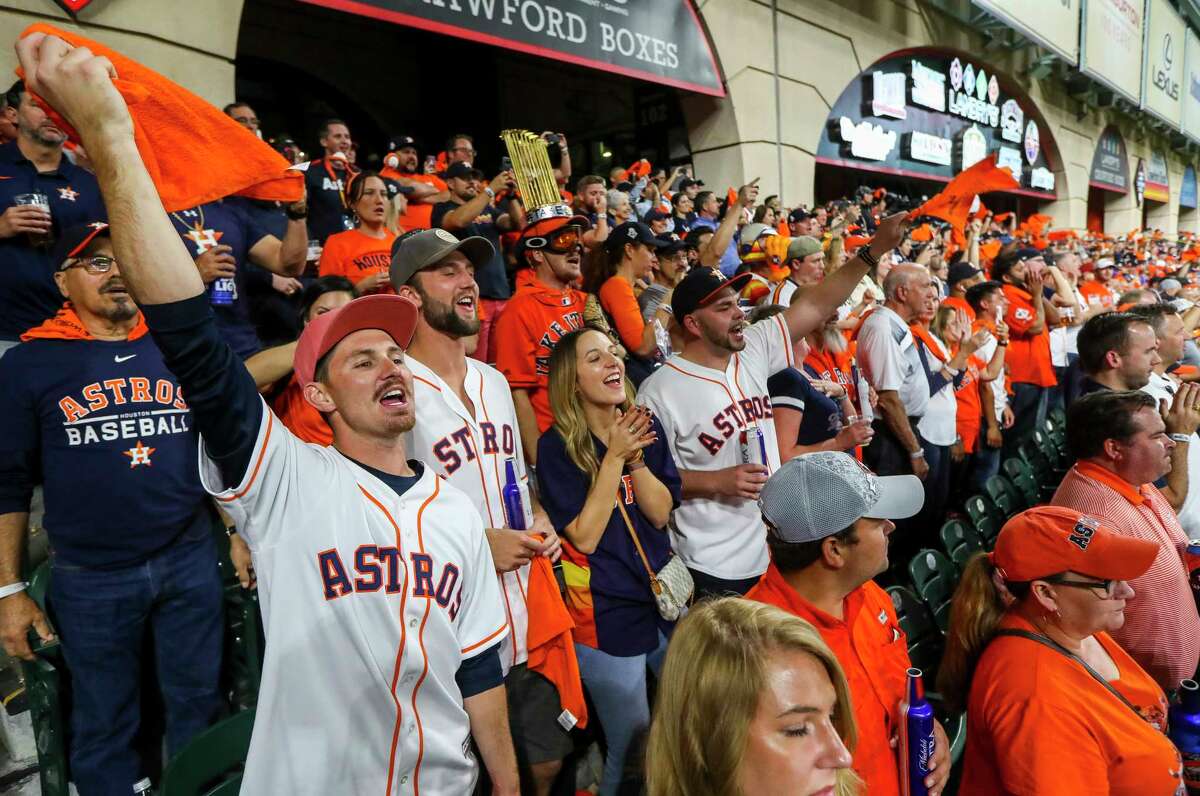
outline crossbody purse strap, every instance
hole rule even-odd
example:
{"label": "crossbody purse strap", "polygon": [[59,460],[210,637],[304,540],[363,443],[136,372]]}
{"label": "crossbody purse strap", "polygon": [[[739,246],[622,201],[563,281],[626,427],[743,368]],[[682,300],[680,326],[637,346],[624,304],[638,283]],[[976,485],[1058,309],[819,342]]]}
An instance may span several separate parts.
{"label": "crossbody purse strap", "polygon": [[1088,673],[1141,719],[1145,720],[1143,716],[1128,699],[1085,661],[1061,645],[1046,636],[1022,630],[1005,629],[997,632],[995,636],[1009,636],[1025,638],[1048,647],[1079,664]]}
{"label": "crossbody purse strap", "polygon": [[652,590],[655,595],[660,595],[662,588],[656,575],[651,567],[629,516],[619,496],[616,501],[616,505],[622,516],[626,527],[630,534],[641,560],[648,575]]}

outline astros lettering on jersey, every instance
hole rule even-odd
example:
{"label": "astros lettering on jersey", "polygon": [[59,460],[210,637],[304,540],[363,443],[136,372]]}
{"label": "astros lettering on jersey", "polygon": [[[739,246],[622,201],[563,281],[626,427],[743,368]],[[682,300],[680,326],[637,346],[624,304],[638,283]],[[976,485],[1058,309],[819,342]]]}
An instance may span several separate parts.
{"label": "astros lettering on jersey", "polygon": [[[767,382],[770,375],[794,364],[792,343],[783,317],[778,315],[744,329],[745,349],[732,355],[724,372],[701,366],[676,354],[642,384],[638,398],[661,422],[679,470],[711,471],[741,465],[740,432],[753,426],[763,433],[769,472],[774,472],[780,465],[776,433]],[[723,579],[744,579],[763,574],[768,564],[765,529],[755,500],[706,496],[684,499],[671,517],[672,546],[688,566]]]}
{"label": "astros lettering on jersey", "polygon": [[[483,519],[486,528],[508,528],[502,495],[506,459],[513,458],[518,478],[527,482],[524,459],[510,390],[504,376],[492,367],[468,357],[464,390],[474,406],[474,415],[469,411],[452,388],[423,363],[409,356],[407,363],[414,376],[414,404],[416,408],[416,425],[405,437],[406,452],[427,464],[470,498]],[[527,660],[528,611],[526,601],[529,578],[529,563],[514,571],[499,574],[499,583],[508,629],[501,648],[501,660],[504,671]]]}
{"label": "astros lettering on jersey", "polygon": [[215,462],[201,458],[204,485],[233,517],[252,550],[259,581],[267,643],[259,705],[242,787],[243,793],[467,794],[476,786],[477,766],[470,748],[470,725],[454,675],[463,660],[476,656],[508,636],[508,625],[480,517],[469,497],[418,463],[416,482],[401,494],[335,449],[302,443],[264,406],[257,441],[243,483],[226,490]]}

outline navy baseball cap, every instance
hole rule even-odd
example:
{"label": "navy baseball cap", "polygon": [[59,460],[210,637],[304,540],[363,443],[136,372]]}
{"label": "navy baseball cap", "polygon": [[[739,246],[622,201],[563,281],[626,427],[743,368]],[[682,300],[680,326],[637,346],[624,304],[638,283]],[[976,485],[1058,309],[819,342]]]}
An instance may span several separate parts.
{"label": "navy baseball cap", "polygon": [[669,233],[663,235],[657,236],[660,243],[659,252],[663,254],[674,254],[689,247],[688,243],[677,235],[673,233]]}
{"label": "navy baseball cap", "polygon": [[51,262],[56,265],[56,270],[61,270],[68,261],[79,256],[99,236],[110,237],[110,228],[106,222],[98,221],[69,227],[60,235],[51,252]]}
{"label": "navy baseball cap", "polygon": [[418,149],[418,145],[416,139],[408,135],[398,135],[389,140],[388,147],[388,152],[397,151],[401,149],[408,148]]}
{"label": "navy baseball cap", "polygon": [[656,207],[646,212],[646,213],[643,217],[643,222],[648,224],[653,221],[667,219],[671,218],[671,214],[668,212],[658,207]]}
{"label": "navy baseball cap", "polygon": [[671,304],[674,317],[682,325],[684,318],[714,300],[723,289],[730,288],[737,294],[745,284],[751,280],[753,273],[746,271],[727,279],[717,268],[697,267],[691,269],[673,290]]}
{"label": "navy baseball cap", "polygon": [[479,179],[483,177],[483,172],[470,164],[465,162],[460,161],[452,164],[447,168],[444,174],[445,178],[475,179]]}
{"label": "navy baseball cap", "polygon": [[664,242],[654,235],[646,224],[630,221],[616,226],[610,233],[605,243],[606,249],[611,252],[617,250],[627,243],[639,242],[657,249],[663,248]]}
{"label": "navy baseball cap", "polygon": [[815,217],[815,214],[801,207],[793,209],[788,216],[788,221],[792,223],[800,222]]}

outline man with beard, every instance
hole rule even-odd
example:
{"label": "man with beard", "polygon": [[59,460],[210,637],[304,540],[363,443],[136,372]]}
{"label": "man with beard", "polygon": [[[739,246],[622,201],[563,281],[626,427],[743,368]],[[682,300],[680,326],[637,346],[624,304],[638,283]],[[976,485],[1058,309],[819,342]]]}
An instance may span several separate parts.
{"label": "man with beard", "polygon": [[319,158],[298,166],[305,174],[309,235],[323,245],[328,235],[354,228],[354,215],[346,204],[345,193],[348,178],[358,171],[348,159],[353,142],[348,127],[341,119],[329,119],[322,124],[319,133],[319,141],[323,149],[323,155]]}
{"label": "man with beard", "polygon": [[134,747],[140,723],[141,668],[147,631],[153,639],[166,715],[167,752],[173,755],[217,717],[223,706],[218,681],[222,642],[222,592],[212,531],[213,511],[196,472],[197,436],[189,409],[124,284],[106,224],[97,222],[64,230],[52,255],[59,268],[54,277],[66,302],[54,318],[24,334],[25,342],[0,361],[0,631],[7,653],[32,661],[27,635],[31,626],[44,641],[52,636],[45,618],[20,581],[32,491],[36,482],[45,485],[45,525],[54,554],[50,597],[74,689],[70,756],[72,777],[81,793],[125,793],[147,772]]}
{"label": "man with beard", "polygon": [[564,708],[552,682],[527,667],[531,562],[537,555],[557,561],[562,547],[543,509],[530,505],[533,521],[528,529],[512,530],[504,508],[503,489],[507,460],[513,459],[514,477],[521,482],[528,481],[512,394],[502,373],[466,355],[463,339],[478,333],[476,268],[488,263],[494,251],[482,237],[467,238],[460,243],[441,230],[412,232],[397,241],[390,274],[397,294],[412,299],[421,309],[407,361],[413,375],[417,425],[405,435],[406,450],[470,497],[483,519],[507,615],[507,631],[500,648],[512,734],[523,779],[538,796],[548,796],[564,759],[573,749],[572,739],[558,720]]}
{"label": "man with beard", "polygon": [[389,143],[389,153],[384,159],[384,167],[380,172],[380,176],[397,184],[406,191],[407,207],[396,219],[401,231],[408,231],[431,228],[431,212],[435,204],[449,200],[450,196],[445,182],[435,174],[425,174],[419,171],[419,155],[415,138],[403,134],[394,138]]}
{"label": "man with beard", "polygon": [[[524,211],[511,190],[515,184],[512,171],[502,171],[493,178],[488,186],[482,186],[483,172],[460,160],[448,167],[444,175],[450,194],[449,200],[434,205],[431,216],[431,227],[444,229],[463,240],[476,236],[485,238],[492,245],[492,254],[489,260],[475,271],[475,277],[480,293],[479,315],[481,323],[475,357],[486,362],[496,361],[492,331],[493,324],[500,317],[512,294],[501,248],[500,234],[520,229],[524,223]],[[500,201],[496,201],[497,194],[504,194]]]}
{"label": "man with beard", "polygon": [[[163,208],[134,141],[133,123],[106,59],[36,32],[18,42],[19,56],[33,90],[72,123],[87,145],[113,216],[113,246],[131,295],[136,296],[169,370],[176,375],[203,440],[200,481],[234,518],[253,555],[264,612],[266,651],[256,721],[242,783],[245,792],[390,792],[471,793],[479,767],[465,740],[472,734],[494,783],[494,792],[514,796],[518,789],[497,648],[506,628],[491,557],[478,515],[468,497],[407,455],[402,435],[414,425],[413,388],[404,353],[412,337],[419,308],[405,298],[386,295],[364,297],[310,321],[297,344],[294,369],[307,401],[325,416],[334,436],[332,447],[310,446],[298,440],[267,410],[250,375],[220,337],[200,277]],[[143,445],[129,452],[132,462],[154,454]],[[139,519],[126,510],[116,513],[137,529]],[[90,408],[96,401],[89,386],[82,397]]]}
{"label": "man with beard", "polygon": [[586,295],[573,286],[580,280],[583,251],[582,237],[588,223],[585,217],[550,218],[528,225],[518,241],[516,253],[519,262],[531,266],[517,273],[515,294],[496,326],[496,365],[510,385],[525,454],[529,463],[536,464],[537,439],[553,423],[548,394],[549,356],[558,340],[573,329],[582,327]]}
{"label": "man with beard", "polygon": [[643,382],[638,400],[651,409],[661,422],[683,482],[683,501],[671,518],[672,547],[692,571],[697,597],[728,592],[744,594],[766,570],[768,559],[765,529],[756,500],[768,475],[781,465],[767,381],[772,374],[793,365],[793,341],[822,326],[881,254],[898,244],[902,233],[903,215],[895,215],[882,224],[878,236],[847,264],[816,285],[804,289],[783,313],[750,327],[736,297],[750,276],[746,273],[727,280],[716,268],[693,268],[674,289],[671,309],[684,337],[684,349]]}
{"label": "man with beard", "polygon": [[604,179],[597,175],[586,175],[577,181],[576,192],[576,199],[582,215],[586,217],[590,226],[583,234],[583,244],[589,251],[603,244],[609,235],[610,229],[608,222],[607,191]]}
{"label": "man with beard", "polygon": [[[62,298],[53,276],[60,263],[51,262],[48,249],[54,237],[70,227],[106,217],[95,176],[73,164],[64,154],[63,147],[67,137],[32,99],[20,80],[7,91],[6,102],[15,112],[17,139],[0,146],[0,328],[0,356],[17,343],[22,333],[53,315],[62,304]],[[42,208],[28,203],[35,194],[45,201]]]}

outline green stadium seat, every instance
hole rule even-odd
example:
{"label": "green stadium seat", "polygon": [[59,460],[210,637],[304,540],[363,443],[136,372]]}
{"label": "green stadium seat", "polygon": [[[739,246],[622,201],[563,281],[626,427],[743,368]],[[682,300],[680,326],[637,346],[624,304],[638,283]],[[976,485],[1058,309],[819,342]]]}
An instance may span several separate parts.
{"label": "green stadium seat", "polygon": [[892,601],[901,628],[907,637],[910,645],[917,641],[938,635],[940,631],[924,602],[911,590],[902,586],[892,586],[886,590]]}
{"label": "green stadium seat", "polygon": [[944,642],[940,636],[933,636],[910,644],[908,650],[910,660],[914,668],[921,669],[927,689],[933,688],[937,680],[937,674],[944,649]]}
{"label": "green stadium seat", "polygon": [[1020,458],[1013,457],[1004,461],[1002,465],[1002,471],[1016,489],[1026,508],[1036,505],[1039,499],[1039,483],[1028,464]]}
{"label": "green stadium seat", "polygon": [[958,549],[964,547],[971,551],[983,549],[983,541],[977,532],[964,521],[957,519],[952,519],[944,523],[939,533],[943,551],[952,558]]}
{"label": "green stadium seat", "polygon": [[988,478],[985,484],[985,491],[992,502],[1004,515],[1006,519],[1011,517],[1026,508],[1024,501],[1015,488],[1004,476],[995,475]]}
{"label": "green stadium seat", "polygon": [[916,592],[928,607],[940,629],[944,632],[948,628],[950,602],[958,576],[957,567],[944,555],[938,551],[930,549],[922,549],[909,562],[908,571]]}
{"label": "green stadium seat", "polygon": [[988,497],[981,495],[973,495],[966,500],[965,508],[975,530],[983,542],[985,548],[990,550],[1006,518],[991,502]]}
{"label": "green stadium seat", "polygon": [[236,793],[240,785],[243,766],[249,747],[255,714],[255,710],[245,710],[219,722],[198,735],[169,762],[164,771],[160,796],[214,796]]}

